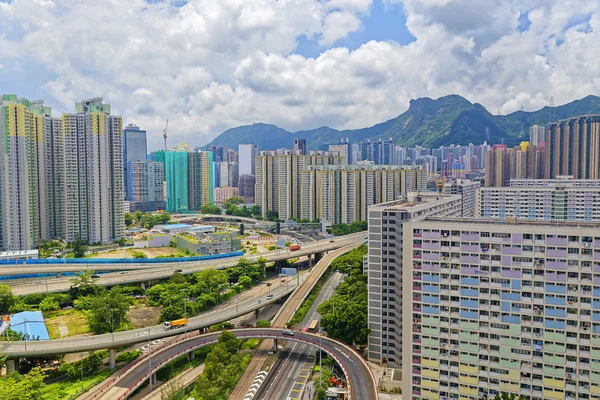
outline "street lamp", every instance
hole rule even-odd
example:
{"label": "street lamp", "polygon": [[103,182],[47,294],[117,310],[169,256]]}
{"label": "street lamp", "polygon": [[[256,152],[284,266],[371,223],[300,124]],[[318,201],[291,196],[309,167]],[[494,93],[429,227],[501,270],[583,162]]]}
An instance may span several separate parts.
{"label": "street lamp", "polygon": [[322,332],[323,332],[321,328],[319,328],[319,357],[320,377],[320,390],[322,387],[322,373],[323,375],[322,366]]}
{"label": "street lamp", "polygon": [[151,351],[150,338],[151,328],[148,328],[148,354],[149,382],[149,392],[151,393],[153,389],[152,380],[152,375],[151,356]]}
{"label": "street lamp", "polygon": [[184,322],[185,320],[184,329],[184,339],[187,335],[187,318],[186,301],[189,299],[185,297],[183,298],[184,304]]}

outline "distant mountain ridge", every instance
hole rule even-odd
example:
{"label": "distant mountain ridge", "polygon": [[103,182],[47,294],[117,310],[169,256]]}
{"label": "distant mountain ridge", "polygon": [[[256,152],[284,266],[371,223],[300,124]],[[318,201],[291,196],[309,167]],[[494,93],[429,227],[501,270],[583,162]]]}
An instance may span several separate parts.
{"label": "distant mountain ridge", "polygon": [[322,145],[336,143],[342,138],[349,138],[353,144],[367,139],[373,140],[390,138],[397,144],[409,147],[415,146],[432,147],[454,145],[481,144],[486,140],[491,144],[503,142],[512,147],[529,138],[529,127],[534,124],[545,125],[549,122],[585,114],[600,114],[600,97],[591,95],[557,107],[546,107],[534,112],[517,111],[507,115],[493,115],[478,103],[473,104],[459,95],[449,95],[434,100],[428,97],[411,100],[407,111],[395,118],[366,128],[340,131],[326,126],[310,130],[290,132],[275,125],[260,123],[232,128],[222,133],[207,145],[225,146],[236,149],[238,144],[251,143],[258,145],[260,150],[273,150],[279,148],[292,148],[294,138],[305,138],[309,149],[316,149]]}

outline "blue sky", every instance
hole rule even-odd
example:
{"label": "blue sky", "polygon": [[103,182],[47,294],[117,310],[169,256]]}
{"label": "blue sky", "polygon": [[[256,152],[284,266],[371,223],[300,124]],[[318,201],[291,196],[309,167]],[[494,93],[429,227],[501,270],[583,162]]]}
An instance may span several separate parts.
{"label": "blue sky", "polygon": [[[406,17],[400,4],[391,4],[386,6],[381,0],[375,0],[370,9],[370,14],[362,17],[362,28],[357,31],[349,33],[347,37],[337,40],[334,45],[354,50],[371,40],[380,41],[393,41],[403,44],[407,44],[415,40],[406,27]],[[306,57],[318,57],[325,47],[319,45],[317,38],[310,40],[304,35],[298,38],[298,45],[293,51]]]}

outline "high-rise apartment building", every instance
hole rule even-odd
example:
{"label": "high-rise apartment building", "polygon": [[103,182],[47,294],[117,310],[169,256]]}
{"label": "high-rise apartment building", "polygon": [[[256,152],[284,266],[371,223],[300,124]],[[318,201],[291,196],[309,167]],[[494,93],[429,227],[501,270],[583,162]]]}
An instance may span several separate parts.
{"label": "high-rise apartment building", "polygon": [[0,103],[0,138],[3,144],[0,148],[0,238],[0,247],[9,250],[31,249],[41,240],[50,239],[50,208],[49,199],[52,195],[52,169],[51,160],[52,150],[53,121],[50,116],[51,110],[40,102],[30,102],[26,99],[21,99],[13,95],[4,95]]}
{"label": "high-rise apartment building", "polygon": [[460,195],[462,198],[462,211],[461,216],[466,217],[473,217],[477,215],[477,194],[480,187],[480,181],[473,181],[462,179],[449,179],[449,181],[444,184],[444,193],[450,195]]}
{"label": "high-rise apartment building", "polygon": [[534,125],[530,127],[530,139],[529,141],[530,145],[537,146],[542,146],[545,141],[545,126],[535,125]]}
{"label": "high-rise apartment building", "polygon": [[342,157],[325,152],[318,152],[314,151],[307,155],[302,155],[300,150],[286,150],[282,156],[272,151],[263,151],[256,157],[255,194],[255,203],[260,206],[264,218],[268,212],[276,212],[280,219],[301,218],[301,173],[307,166],[314,165],[342,164],[346,161]]}
{"label": "high-rise apartment building", "polygon": [[239,162],[239,175],[255,175],[255,159],[258,154],[258,146],[251,144],[238,144]]}
{"label": "high-rise apartment building", "polygon": [[127,181],[129,186],[127,190],[130,196],[128,200],[131,212],[135,211],[150,212],[161,210],[165,210],[166,205],[164,200],[163,185],[163,178],[164,174],[163,167],[163,163],[148,161],[134,161],[129,163],[127,170],[129,174]]}
{"label": "high-rise apartment building", "polygon": [[229,199],[235,196],[239,196],[239,191],[237,187],[214,187],[214,204],[221,205],[225,203]]}
{"label": "high-rise apartment building", "polygon": [[129,188],[130,186],[128,181],[129,177],[128,167],[130,162],[147,160],[147,142],[146,131],[140,129],[137,125],[129,124],[123,129],[122,142],[123,149],[124,183],[125,199],[131,202]]}
{"label": "high-rise apartment building", "polygon": [[306,139],[301,139],[297,138],[295,139],[294,140],[294,150],[299,151],[301,155],[305,155],[307,154]]}
{"label": "high-rise apartment building", "polygon": [[585,115],[551,123],[545,134],[544,150],[545,148],[544,178],[549,179],[568,174],[576,179],[600,179],[600,115]]}
{"label": "high-rise apartment building", "polygon": [[188,193],[189,197],[188,204],[189,210],[196,211],[200,210],[203,205],[214,203],[214,197],[213,162],[213,152],[195,151],[188,153]]}
{"label": "high-rise apartment building", "polygon": [[511,180],[511,187],[488,187],[480,189],[477,203],[478,207],[477,216],[485,218],[509,218],[554,221],[600,221],[600,180],[586,180],[557,179],[553,180]]}
{"label": "high-rise apartment building", "polygon": [[189,175],[188,156],[190,152],[185,150],[180,150],[176,151],[165,151],[165,177],[167,193],[166,198],[166,210],[171,213],[186,212],[190,210],[189,205]]}
{"label": "high-rise apartment building", "polygon": [[239,178],[239,196],[244,198],[245,203],[250,204],[254,203],[255,199],[255,179],[254,175],[241,175]]}
{"label": "high-rise apartment building", "polygon": [[103,98],[93,98],[76,104],[76,112],[61,116],[62,130],[56,139],[58,164],[56,164],[54,173],[60,175],[61,185],[61,208],[57,220],[63,221],[61,237],[69,241],[79,239],[92,243],[109,243],[124,235],[124,220],[123,203],[124,195],[123,178],[122,117],[110,115],[111,105],[102,103]]}
{"label": "high-rise apartment building", "polygon": [[413,399],[471,399],[492,398],[500,392],[527,399],[596,399],[600,397],[600,308],[598,284],[600,280],[600,225],[596,223],[566,223],[556,224],[542,221],[428,218],[404,222],[403,228],[402,273],[403,393]]}
{"label": "high-rise apartment building", "polygon": [[495,187],[508,186],[511,179],[536,179],[542,177],[545,157],[543,147],[532,145],[528,142],[523,142],[518,146],[509,149],[504,145],[494,145],[491,149],[486,151],[485,158],[485,186],[491,186]]}
{"label": "high-rise apartment building", "polygon": [[363,164],[359,165],[339,165],[307,166],[301,173],[301,219],[317,220],[327,221],[333,224],[350,223],[367,219],[368,207],[372,205],[397,199],[408,191],[421,190],[425,191],[427,178],[424,170],[414,167],[406,167]]}
{"label": "high-rise apartment building", "polygon": [[[407,268],[403,261],[409,248],[403,244],[407,242],[403,237],[403,225],[414,219],[419,219],[429,216],[460,216],[462,212],[462,201],[460,197],[431,193],[413,194],[400,200],[371,206],[369,210],[368,229],[368,326],[370,330],[368,341],[368,359],[380,363],[385,361],[388,366],[397,367],[402,365],[402,348],[403,320],[408,321],[402,316],[403,308],[403,295],[410,293],[402,283],[408,280],[403,275],[403,268]],[[405,379],[410,379],[411,374],[407,374]]]}
{"label": "high-rise apartment building", "polygon": [[2,248],[14,250],[34,248],[41,241],[55,238],[70,241],[79,239],[93,243],[109,243],[124,235],[123,192],[122,117],[110,115],[110,105],[102,103],[102,98],[96,98],[77,103],[75,113],[65,114],[60,118],[51,117],[51,109],[42,105],[42,101],[30,102],[12,95],[4,95],[2,99],[0,133],[3,138],[4,145],[0,151],[0,165]]}

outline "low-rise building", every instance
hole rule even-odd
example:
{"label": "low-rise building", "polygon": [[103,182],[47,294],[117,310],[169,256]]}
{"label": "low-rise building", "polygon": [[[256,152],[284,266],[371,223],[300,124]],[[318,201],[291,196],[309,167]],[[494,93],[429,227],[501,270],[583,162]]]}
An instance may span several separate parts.
{"label": "low-rise building", "polygon": [[199,234],[184,233],[176,236],[176,247],[194,254],[207,255],[220,254],[234,252],[242,249],[241,240],[236,238],[236,232],[227,232],[225,233]]}

